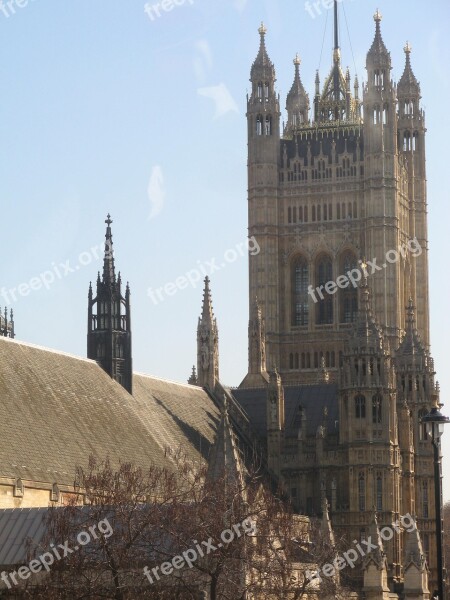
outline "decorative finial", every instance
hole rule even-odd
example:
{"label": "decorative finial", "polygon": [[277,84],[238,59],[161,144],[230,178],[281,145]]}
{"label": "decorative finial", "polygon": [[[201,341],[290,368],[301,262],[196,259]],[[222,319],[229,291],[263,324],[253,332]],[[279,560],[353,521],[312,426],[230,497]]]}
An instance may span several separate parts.
{"label": "decorative finial", "polygon": [[412,48],[409,42],[407,41],[405,46],[404,49],[405,54],[408,55],[412,52]]}
{"label": "decorative finial", "polygon": [[378,23],[381,22],[382,18],[382,14],[380,12],[378,8],[375,14],[374,15],[374,21]]}
{"label": "decorative finial", "polygon": [[105,222],[108,226],[109,227],[113,222],[110,217],[110,215],[108,212],[107,219],[106,218]]}
{"label": "decorative finial", "polygon": [[261,36],[265,36],[266,32],[267,34],[267,29],[264,24],[264,22],[261,22],[261,25],[258,31]]}
{"label": "decorative finial", "polygon": [[299,66],[300,66],[301,62],[301,59],[298,53],[296,53],[296,55],[293,61],[294,65]]}

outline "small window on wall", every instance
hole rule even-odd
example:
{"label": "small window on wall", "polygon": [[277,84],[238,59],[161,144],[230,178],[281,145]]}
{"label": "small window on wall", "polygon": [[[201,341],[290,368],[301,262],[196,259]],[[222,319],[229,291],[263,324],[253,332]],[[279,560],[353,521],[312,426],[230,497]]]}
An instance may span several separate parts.
{"label": "small window on wall", "polygon": [[23,482],[20,478],[16,480],[14,488],[14,497],[18,498],[22,498],[24,495],[24,486]]}
{"label": "small window on wall", "polygon": [[364,396],[362,395],[357,395],[355,398],[355,417],[359,419],[365,419],[366,415],[366,400]]}
{"label": "small window on wall", "polygon": [[382,422],[382,396],[379,394],[377,394],[373,396],[372,403],[372,420],[373,424],[381,424]]}
{"label": "small window on wall", "polygon": [[365,496],[366,492],[365,478],[363,473],[359,473],[358,484],[358,495],[359,511],[363,512],[364,511],[365,511],[366,504],[366,500]]}

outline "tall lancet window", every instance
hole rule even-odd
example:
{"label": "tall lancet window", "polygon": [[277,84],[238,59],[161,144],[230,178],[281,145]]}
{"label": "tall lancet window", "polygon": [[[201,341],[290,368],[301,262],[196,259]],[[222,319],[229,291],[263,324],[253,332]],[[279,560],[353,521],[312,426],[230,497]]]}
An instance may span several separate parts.
{"label": "tall lancet window", "polygon": [[316,261],[315,284],[315,288],[320,288],[323,298],[317,296],[316,313],[316,324],[333,324],[333,296],[325,291],[326,284],[333,281],[332,272],[332,263],[331,258],[325,255],[321,255]]}
{"label": "tall lancet window", "polygon": [[304,326],[308,325],[309,315],[308,297],[309,275],[309,271],[307,261],[302,257],[298,257],[294,262],[292,266],[292,277],[291,281],[292,295],[292,325],[297,326]]}
{"label": "tall lancet window", "polygon": [[358,482],[358,497],[359,511],[363,512],[364,510],[365,512],[366,504],[366,489],[365,478],[364,473],[361,472],[359,475]]}
{"label": "tall lancet window", "polygon": [[[339,290],[340,320],[341,323],[353,323],[356,319],[358,307],[358,293],[357,288],[353,287],[350,282],[347,287]],[[351,271],[357,267],[357,261],[355,255],[351,252],[347,252],[341,257],[340,264],[340,275],[346,275]]]}

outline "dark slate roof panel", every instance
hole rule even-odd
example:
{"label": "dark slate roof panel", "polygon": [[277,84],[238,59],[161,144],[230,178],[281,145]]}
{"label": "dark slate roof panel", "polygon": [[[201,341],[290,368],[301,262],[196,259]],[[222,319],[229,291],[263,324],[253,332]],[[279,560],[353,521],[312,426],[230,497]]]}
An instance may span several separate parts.
{"label": "dark slate roof panel", "polygon": [[[300,425],[300,407],[302,407],[307,420],[307,435],[315,435],[318,428],[323,423],[324,409],[327,408],[326,426],[329,433],[338,433],[338,389],[336,384],[316,384],[318,385],[288,386],[284,387],[285,401],[285,423],[287,436],[296,436]],[[256,389],[232,389],[233,395],[247,414],[258,435],[262,438],[266,437],[266,388]]]}
{"label": "dark slate roof panel", "polygon": [[43,536],[45,528],[44,527],[43,518],[47,513],[47,509],[43,508],[28,508],[24,509],[12,509],[0,510],[0,566],[17,565],[25,564],[27,561],[27,554],[26,541],[28,538],[33,539],[35,543],[39,543]]}
{"label": "dark slate roof panel", "polygon": [[220,414],[204,389],[135,374],[133,396],[104,372],[95,362],[0,337],[0,421],[2,428],[0,451],[0,477],[72,485],[76,465],[86,465],[90,453],[102,459],[109,456],[113,465],[117,465],[119,460],[133,462],[144,467],[154,464],[161,466],[171,464],[165,452],[167,446],[173,448],[182,445],[189,458],[196,459],[208,452]]}

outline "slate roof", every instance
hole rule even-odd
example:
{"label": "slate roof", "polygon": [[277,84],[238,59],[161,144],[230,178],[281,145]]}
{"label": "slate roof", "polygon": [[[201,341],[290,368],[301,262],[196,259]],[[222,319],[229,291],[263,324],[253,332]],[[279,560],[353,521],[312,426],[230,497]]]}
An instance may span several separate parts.
{"label": "slate roof", "polygon": [[25,564],[27,561],[27,556],[26,539],[30,538],[37,544],[41,541],[45,532],[45,527],[43,522],[43,518],[47,513],[47,508],[26,508],[24,509],[10,509],[0,510],[0,567]]}
{"label": "slate roof", "polygon": [[[297,436],[300,425],[300,406],[304,409],[307,422],[307,436],[315,436],[318,427],[323,424],[324,409],[328,408],[328,414],[325,422],[329,434],[338,433],[338,387],[334,384],[316,384],[318,385],[288,386],[284,387],[286,436]],[[256,432],[263,440],[266,436],[266,388],[256,389],[233,389],[232,394],[247,414]]]}
{"label": "slate roof", "polygon": [[134,376],[134,396],[129,395],[123,387],[113,380],[93,361],[34,346],[6,338],[0,338],[0,420],[2,431],[0,443],[0,477],[12,478],[64,485],[73,485],[76,465],[85,465],[91,453],[102,459],[109,455],[113,464],[117,464],[119,459],[133,462],[144,467],[153,464],[161,466],[170,464],[165,452],[166,447],[175,449],[181,446],[190,458],[197,460],[208,455],[220,414],[213,401],[203,389],[189,385],[179,384],[139,374]]}

